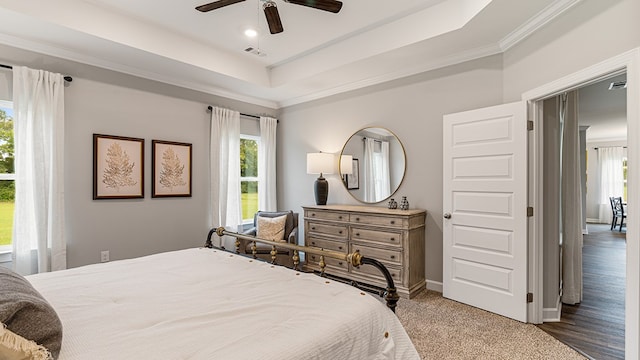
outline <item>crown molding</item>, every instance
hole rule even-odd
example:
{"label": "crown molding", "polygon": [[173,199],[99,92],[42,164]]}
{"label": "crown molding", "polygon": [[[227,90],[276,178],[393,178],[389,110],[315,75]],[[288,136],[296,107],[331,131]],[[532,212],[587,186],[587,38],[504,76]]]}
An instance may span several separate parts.
{"label": "crown molding", "polygon": [[207,86],[191,81],[187,81],[142,69],[104,60],[94,57],[85,55],[72,51],[55,47],[45,44],[4,34],[0,34],[0,43],[9,46],[24,50],[55,57],[125,74],[180,87],[230,99],[245,102],[256,105],[277,109],[278,105],[277,102],[240,94],[211,86]]}
{"label": "crown molding", "polygon": [[558,0],[548,6],[502,39],[499,43],[500,48],[504,51],[506,51],[526,38],[566,11],[583,0]]}
{"label": "crown molding", "polygon": [[351,91],[391,81],[421,73],[438,69],[454,65],[488,56],[503,53],[499,46],[496,44],[472,49],[449,56],[444,57],[412,67],[404,68],[400,70],[369,78],[344,84],[340,86],[306,95],[287,99],[279,102],[280,107],[287,107]]}

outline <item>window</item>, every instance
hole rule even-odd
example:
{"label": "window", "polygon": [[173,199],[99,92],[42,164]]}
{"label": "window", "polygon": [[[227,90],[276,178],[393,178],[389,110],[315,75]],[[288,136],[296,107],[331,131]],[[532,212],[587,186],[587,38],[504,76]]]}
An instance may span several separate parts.
{"label": "window", "polygon": [[11,102],[0,100],[0,253],[11,249],[13,223],[15,191],[14,154],[13,117],[13,107]]}
{"label": "window", "polygon": [[256,136],[244,135],[240,135],[240,172],[242,212],[243,223],[252,223],[254,214],[258,211],[258,157],[260,138]]}

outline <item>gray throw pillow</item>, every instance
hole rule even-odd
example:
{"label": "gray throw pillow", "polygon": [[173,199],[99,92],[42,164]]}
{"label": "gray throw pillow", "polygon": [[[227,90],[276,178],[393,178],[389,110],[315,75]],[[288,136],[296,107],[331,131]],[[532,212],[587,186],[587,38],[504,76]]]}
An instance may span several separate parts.
{"label": "gray throw pillow", "polygon": [[62,335],[62,324],[54,309],[30,283],[22,276],[0,265],[0,323],[5,324],[10,331],[47,348],[56,360],[61,349]]}

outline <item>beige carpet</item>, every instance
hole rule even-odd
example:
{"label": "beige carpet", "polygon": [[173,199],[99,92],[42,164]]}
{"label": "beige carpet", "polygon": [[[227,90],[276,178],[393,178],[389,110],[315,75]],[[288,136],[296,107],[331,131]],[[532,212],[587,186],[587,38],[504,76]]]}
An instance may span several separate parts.
{"label": "beige carpet", "polygon": [[559,359],[573,359],[584,360],[585,358],[532,324],[526,324],[443,298],[439,292],[424,291],[411,300],[401,299],[396,310],[398,316],[423,359]]}

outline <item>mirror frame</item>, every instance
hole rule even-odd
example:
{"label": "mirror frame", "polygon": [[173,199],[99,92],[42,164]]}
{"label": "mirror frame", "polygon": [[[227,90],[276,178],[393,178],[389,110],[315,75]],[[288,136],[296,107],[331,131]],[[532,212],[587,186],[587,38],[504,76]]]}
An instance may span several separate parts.
{"label": "mirror frame", "polygon": [[[405,147],[398,137],[393,131],[381,126],[369,126],[360,129],[353,133],[347,140],[342,147],[338,161],[338,170],[344,189],[356,200],[365,204],[375,204],[383,202],[391,198],[399,189],[403,182],[406,175],[407,165],[407,159]],[[389,138],[393,137],[398,143],[402,151],[402,155],[404,162],[400,178],[395,188],[391,189],[390,194],[386,197],[377,201],[366,201],[355,194],[353,190],[359,190],[361,186],[359,188],[350,190],[344,180],[344,173],[343,175],[341,160],[343,155],[345,155],[345,150],[352,139],[362,133],[370,129],[377,129],[387,131]]]}

